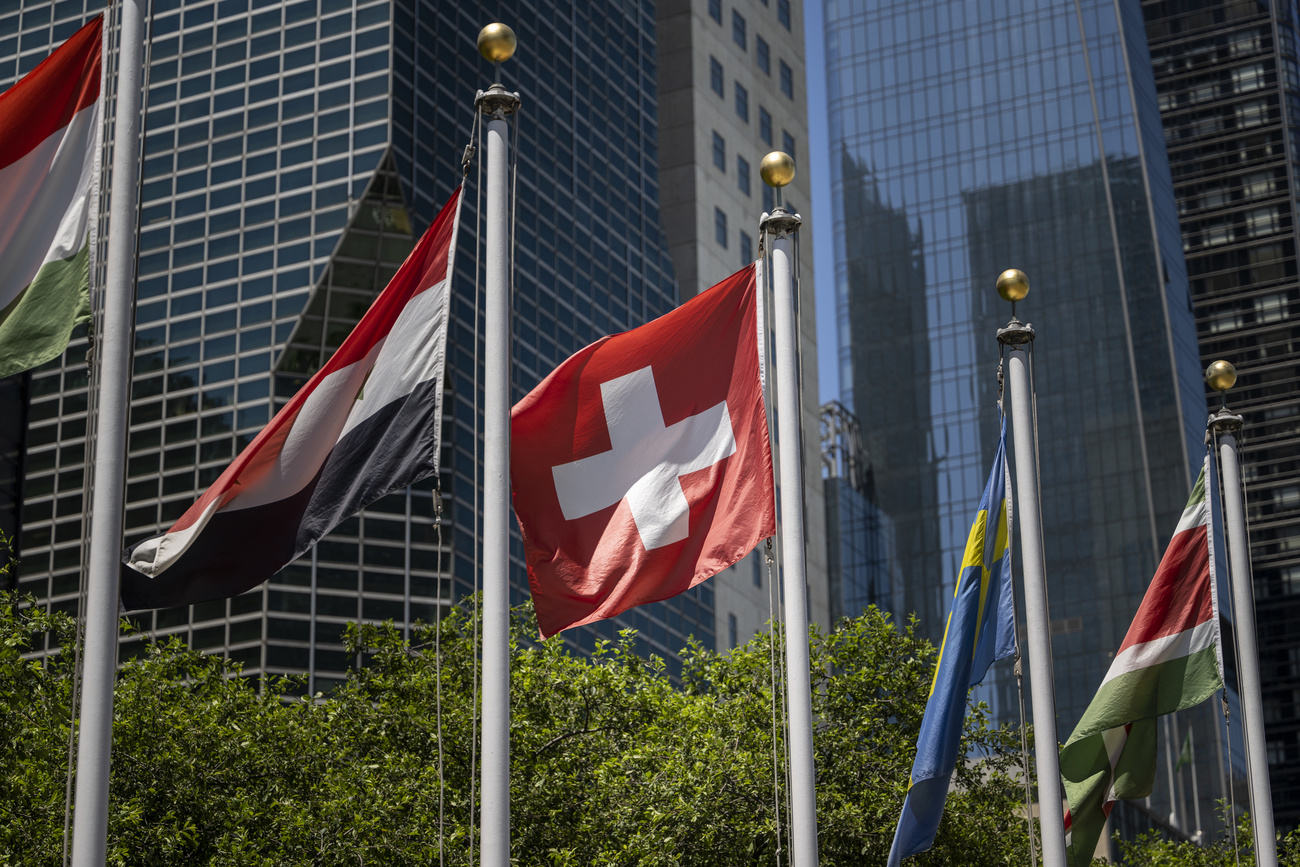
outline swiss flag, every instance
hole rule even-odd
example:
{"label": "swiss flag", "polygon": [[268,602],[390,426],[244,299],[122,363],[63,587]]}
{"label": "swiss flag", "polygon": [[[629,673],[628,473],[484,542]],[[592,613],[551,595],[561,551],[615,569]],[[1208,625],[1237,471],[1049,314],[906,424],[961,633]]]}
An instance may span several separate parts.
{"label": "swiss flag", "polygon": [[628,332],[603,338],[570,357],[512,409],[511,470],[514,505],[523,536],[532,595],[542,636],[548,637],[564,629],[611,617],[636,606],[665,599],[696,585],[735,562],[775,532],[774,483],[760,368],[756,267],[751,265],[657,320]]}

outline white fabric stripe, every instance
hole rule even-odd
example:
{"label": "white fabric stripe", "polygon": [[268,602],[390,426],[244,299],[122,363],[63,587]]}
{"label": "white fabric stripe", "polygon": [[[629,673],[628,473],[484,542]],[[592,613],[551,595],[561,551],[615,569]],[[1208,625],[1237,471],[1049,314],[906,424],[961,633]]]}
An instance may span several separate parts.
{"label": "white fabric stripe", "polygon": [[391,403],[407,396],[420,384],[439,376],[444,364],[445,341],[441,337],[446,328],[446,296],[449,281],[445,279],[411,299],[402,310],[384,341],[362,392],[362,398],[354,402],[336,441]]}
{"label": "white fabric stripe", "polygon": [[[365,357],[324,377],[304,402],[275,459],[259,469],[253,464],[246,468],[240,478],[237,496],[224,507],[223,511],[233,511],[262,505],[285,499],[302,490],[317,474],[340,437],[354,401],[385,342],[381,339]],[[275,448],[273,442],[262,448]]]}
{"label": "white fabric stripe", "polygon": [[1217,513],[1218,482],[1212,457],[1211,445],[1207,443],[1207,450],[1203,470],[1207,510],[1207,542],[1212,604],[1212,617],[1215,627],[1216,660],[1220,680],[1227,684],[1224,669],[1219,600],[1219,574],[1216,559],[1215,534],[1215,517]]}
{"label": "white fabric stripe", "polygon": [[1134,671],[1191,655],[1212,645],[1215,639],[1217,625],[1213,617],[1185,631],[1131,646],[1115,657],[1101,686],[1116,678]]}
{"label": "white fabric stripe", "polygon": [[1108,757],[1110,768],[1110,781],[1105,799],[1106,804],[1117,799],[1114,787],[1117,766],[1119,758],[1127,741],[1128,731],[1126,726],[1118,726],[1101,733]]}
{"label": "white fabric stripe", "polygon": [[0,170],[0,211],[5,217],[0,223],[0,310],[10,304],[32,281],[43,264],[73,256],[86,243],[92,184],[100,160],[95,144],[100,125],[101,100],[83,109],[72,118],[68,126],[56,132],[19,160]]}
{"label": "white fabric stripe", "polygon": [[150,577],[155,577],[169,567],[173,561],[181,555],[204,528],[212,516],[217,510],[220,503],[219,497],[211,503],[195,523],[183,530],[149,539],[136,546],[131,552],[127,565],[136,571]]}
{"label": "white fabric stripe", "polygon": [[1207,512],[1205,500],[1202,501],[1186,508],[1171,538],[1176,538],[1179,534],[1207,523]]}

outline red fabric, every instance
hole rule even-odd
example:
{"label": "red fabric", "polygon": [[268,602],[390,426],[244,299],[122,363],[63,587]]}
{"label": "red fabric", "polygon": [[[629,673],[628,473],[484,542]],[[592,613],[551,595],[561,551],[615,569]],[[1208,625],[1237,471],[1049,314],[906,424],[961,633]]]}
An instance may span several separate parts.
{"label": "red fabric", "polygon": [[56,132],[66,127],[77,112],[92,104],[99,98],[101,77],[102,19],[101,15],[92,19],[36,67],[0,96],[0,168],[7,167],[30,152]]}
{"label": "red fabric", "polygon": [[168,533],[179,532],[195,524],[214,500],[221,499],[221,509],[238,495],[241,487],[250,488],[275,464],[303,406],[320,382],[337,371],[361,360],[381,341],[386,338],[405,307],[415,297],[445,279],[457,212],[457,202],[462,189],[458,187],[386,287],[378,296],[353,330],[325,364],[290,400],[205,492],[169,529]]}
{"label": "red fabric", "polygon": [[[611,617],[633,607],[669,598],[694,586],[742,558],[761,540],[775,533],[774,483],[766,416],[759,373],[755,271],[751,265],[668,314],[635,330],[601,339],[568,359],[516,406],[512,413],[511,475],[514,505],[524,541],[531,590],[542,636],[547,637],[568,628]],[[612,450],[601,389],[602,384],[650,367],[665,426],[705,413],[725,400],[736,452],[705,468],[679,477],[689,507],[689,537],[647,551],[626,498],[593,514],[565,520],[552,468]]]}
{"label": "red fabric", "polygon": [[1213,606],[1211,593],[1207,525],[1201,524],[1179,533],[1171,541],[1120,648],[1120,653],[1135,645],[1183,632],[1213,618]]}

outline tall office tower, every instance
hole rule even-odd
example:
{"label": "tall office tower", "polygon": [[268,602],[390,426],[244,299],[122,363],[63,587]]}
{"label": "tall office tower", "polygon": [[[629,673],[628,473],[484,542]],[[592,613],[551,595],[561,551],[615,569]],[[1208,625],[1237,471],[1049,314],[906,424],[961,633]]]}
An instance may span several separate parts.
{"label": "tall office tower", "polygon": [[[167,528],[343,339],[461,178],[461,155],[471,133],[474,93],[492,82],[493,70],[475,51],[475,37],[483,24],[504,19],[520,34],[520,50],[500,72],[524,103],[518,116],[513,398],[518,399],[569,354],[606,333],[624,330],[670,310],[677,302],[658,210],[654,18],[647,7],[598,3],[445,4],[422,0],[309,0],[268,4],[237,0],[152,0],[148,72],[126,534],[131,541]],[[248,672],[313,672],[308,689],[329,687],[350,664],[338,639],[346,620],[426,620],[476,586],[481,377],[476,370],[481,286],[475,287],[476,172],[471,168],[454,275],[442,476],[383,499],[344,524],[267,585],[233,599],[139,615],[140,626],[240,660]],[[30,411],[23,446],[21,588],[65,609],[77,606],[87,428],[84,337],[61,359],[30,375]],[[99,3],[28,0],[0,17],[0,84],[10,84],[101,8]],[[713,594],[708,584],[668,602],[566,635],[582,648],[627,626],[640,629],[639,648],[675,659],[690,634],[713,646]],[[515,542],[512,600],[527,599],[521,547]],[[441,490],[442,522],[435,525],[434,482]]]}
{"label": "tall office tower", "polygon": [[[25,380],[21,377],[11,377],[0,381],[0,532],[10,544],[17,546],[16,535],[19,529],[21,502],[21,450],[26,420]],[[2,586],[9,591],[17,588],[17,572],[11,570]],[[0,560],[6,553],[5,543],[0,541]]]}
{"label": "tall office tower", "polygon": [[[1175,206],[1138,0],[908,3],[903,0],[831,0],[825,9],[842,400],[860,419],[877,505],[889,518],[903,593],[901,617],[915,610],[927,635],[940,638],[968,532],[998,443],[999,351],[994,334],[1012,313],[993,290],[1004,268],[1025,269],[1034,289],[1017,310],[1038,332],[1033,351],[1044,543],[1051,610],[1058,734],[1067,737],[1095,692],[1135,613],[1185,502],[1204,450],[1205,405]],[[1196,725],[1202,817],[1208,824],[1220,789],[1214,716],[1208,703],[1176,720],[1180,730]],[[984,694],[1003,721],[1018,717],[1014,680],[1003,665]],[[1173,812],[1163,752],[1152,812],[1163,819]],[[1191,833],[1190,810],[1180,810],[1175,825]],[[1016,46],[1013,58],[994,46]]]}
{"label": "tall office tower", "polygon": [[1230,406],[1245,417],[1242,459],[1246,479],[1256,611],[1264,689],[1267,745],[1276,821],[1283,831],[1300,825],[1300,635],[1293,624],[1300,622],[1300,458],[1297,323],[1300,289],[1297,279],[1296,142],[1300,126],[1297,25],[1295,4],[1216,2],[1182,4],[1146,1],[1142,3],[1180,218],[1189,278],[1198,325],[1202,363],[1225,357],[1239,367],[1239,383],[1230,395]]}
{"label": "tall office tower", "polygon": [[[819,415],[813,275],[809,219],[810,181],[806,166],[808,135],[802,8],[797,0],[661,0],[655,4],[659,33],[660,185],[664,225],[681,296],[686,300],[757,258],[759,215],[774,208],[775,194],[759,177],[759,163],[769,151],[785,150],[800,168],[784,193],[787,206],[804,217],[799,268],[806,559],[810,621],[829,623],[822,481],[819,476]],[[730,647],[747,640],[773,617],[773,594],[760,550],[708,582],[714,585],[719,647]]]}

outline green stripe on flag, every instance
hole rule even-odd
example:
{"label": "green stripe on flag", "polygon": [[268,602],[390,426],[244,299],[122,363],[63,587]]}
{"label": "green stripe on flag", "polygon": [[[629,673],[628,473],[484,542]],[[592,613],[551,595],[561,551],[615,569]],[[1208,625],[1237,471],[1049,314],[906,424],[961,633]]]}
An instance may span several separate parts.
{"label": "green stripe on flag", "polygon": [[1062,781],[1070,807],[1072,820],[1069,850],[1067,860],[1071,867],[1088,867],[1092,862],[1096,847],[1105,826],[1107,816],[1103,808],[1113,784],[1116,797],[1122,799],[1142,799],[1151,793],[1155,778],[1157,739],[1156,718],[1146,718],[1133,723],[1116,762],[1113,775],[1103,736],[1099,733],[1073,743],[1061,752]]}
{"label": "green stripe on flag", "polygon": [[1137,720],[1169,713],[1195,705],[1208,698],[1223,685],[1217,667],[1217,655],[1213,644],[1196,652],[1125,673],[1104,684],[1091,702],[1065,747],[1097,733]]}
{"label": "green stripe on flag", "polygon": [[88,242],[73,257],[44,264],[28,287],[12,302],[0,312],[0,378],[34,368],[60,355],[66,348],[74,326],[90,321],[88,250]]}

